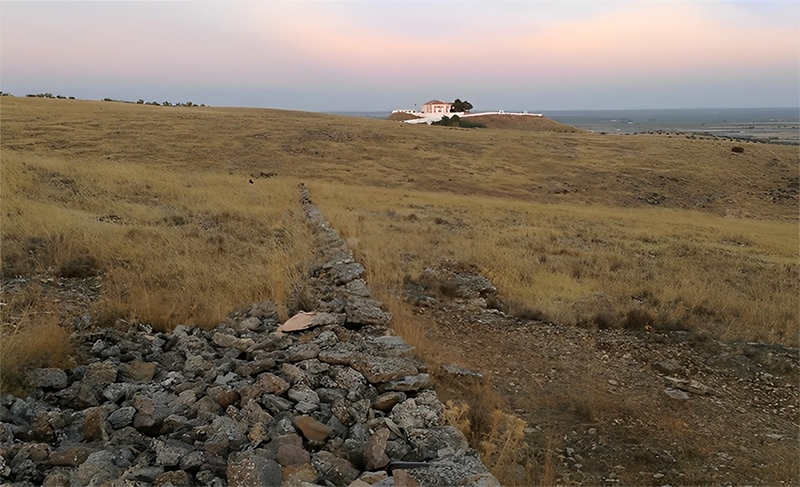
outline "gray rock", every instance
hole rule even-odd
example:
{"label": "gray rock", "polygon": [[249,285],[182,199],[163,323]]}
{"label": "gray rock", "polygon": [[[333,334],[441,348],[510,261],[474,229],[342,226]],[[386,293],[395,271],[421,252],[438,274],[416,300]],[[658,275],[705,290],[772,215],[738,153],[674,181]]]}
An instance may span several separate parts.
{"label": "gray rock", "polygon": [[413,354],[414,348],[409,344],[400,336],[381,336],[373,339],[372,343],[376,345],[378,350],[380,351],[380,355],[404,357],[409,357]]}
{"label": "gray rock", "polygon": [[296,366],[308,376],[320,376],[327,373],[331,367],[329,364],[322,362],[315,358],[311,359],[305,360],[296,364]]}
{"label": "gray rock", "polygon": [[365,354],[361,354],[354,357],[351,361],[350,365],[364,375],[368,381],[374,384],[386,382],[402,377],[412,375],[416,375],[418,371],[413,362],[405,358],[393,357],[381,357]]}
{"label": "gray rock", "polygon": [[120,470],[114,463],[114,459],[113,454],[107,451],[98,451],[89,455],[87,459],[74,470],[70,474],[70,484],[84,486],[98,486],[115,479],[120,475]]}
{"label": "gray rock", "polygon": [[306,402],[318,405],[320,403],[320,399],[317,393],[304,384],[300,383],[293,386],[288,392],[288,397],[295,402]]}
{"label": "gray rock", "polygon": [[26,375],[27,386],[34,388],[45,388],[62,389],[68,386],[68,381],[67,376],[63,369],[53,368],[39,368],[30,370]]}
{"label": "gray rock", "polygon": [[202,451],[195,450],[190,452],[182,457],[179,465],[181,470],[194,472],[201,469],[206,463],[207,459],[207,454]]}
{"label": "gray rock", "polygon": [[241,351],[245,351],[255,346],[255,341],[250,338],[240,338],[219,332],[213,334],[212,340],[215,345],[224,348],[232,348]]}
{"label": "gray rock", "polygon": [[399,426],[406,429],[421,428],[426,428],[440,426],[442,422],[442,411],[429,404],[419,404],[416,399],[412,398],[394,406],[390,414],[390,418]]}
{"label": "gray rock", "polygon": [[346,323],[351,324],[385,326],[390,322],[392,315],[380,308],[381,304],[379,301],[367,298],[356,297],[352,297],[347,300],[345,307]]}
{"label": "gray rock", "polygon": [[117,368],[114,364],[107,362],[96,362],[87,367],[83,381],[96,388],[102,388],[116,381],[117,375]]}
{"label": "gray rock", "polygon": [[305,415],[309,414],[320,409],[319,405],[305,401],[301,401],[296,404],[294,409],[298,412]]}
{"label": "gray rock", "polygon": [[683,373],[684,369],[676,360],[672,359],[666,359],[652,363],[651,367],[657,372],[664,374],[673,375]]}
{"label": "gray rock", "polygon": [[288,411],[293,407],[293,403],[285,398],[271,394],[266,394],[262,396],[261,400],[270,413],[275,414],[279,412]]}
{"label": "gray rock", "polygon": [[667,396],[673,399],[680,400],[689,400],[689,395],[685,392],[681,390],[670,388],[668,388],[663,391]]}
{"label": "gray rock", "polygon": [[353,344],[348,342],[338,342],[331,348],[327,350],[321,350],[317,358],[322,362],[334,365],[349,365],[351,361],[359,353],[359,349]]}
{"label": "gray rock", "polygon": [[168,439],[164,441],[156,439],[153,443],[153,448],[156,454],[155,466],[170,467],[179,465],[181,459],[191,451],[189,445],[177,440]]}
{"label": "gray rock", "polygon": [[143,387],[140,385],[129,383],[112,383],[103,389],[102,396],[113,403],[119,403],[123,398],[128,398]]}
{"label": "gray rock", "polygon": [[131,406],[124,406],[111,413],[107,418],[107,420],[114,429],[120,429],[126,426],[130,425],[136,412],[135,408]]}
{"label": "gray rock", "polygon": [[431,379],[429,374],[419,374],[412,376],[408,376],[388,382],[382,388],[383,390],[390,391],[398,391],[405,392],[418,391],[422,389],[428,389],[432,387]]}
{"label": "gray rock", "polygon": [[270,370],[275,367],[275,361],[269,358],[245,363],[239,366],[235,370],[236,374],[242,377],[248,377],[259,374],[259,373]]}
{"label": "gray rock", "polygon": [[351,463],[344,459],[336,457],[330,452],[324,450],[318,452],[313,455],[311,463],[323,479],[337,486],[344,485],[348,485],[358,478],[360,471],[354,467]]}
{"label": "gray rock", "polygon": [[164,468],[159,466],[135,465],[130,467],[122,473],[122,479],[137,482],[142,482],[152,484],[158,476],[164,472]]}
{"label": "gray rock", "polygon": [[316,358],[320,351],[319,345],[312,343],[301,343],[288,348],[285,352],[285,360],[289,362],[298,362]]}
{"label": "gray rock", "polygon": [[274,486],[281,485],[282,481],[282,471],[280,465],[274,460],[267,458],[257,450],[242,452],[234,452],[229,456],[227,466],[227,472],[228,485],[231,487]]}
{"label": "gray rock", "polygon": [[350,262],[348,263],[334,264],[328,270],[328,274],[334,283],[338,285],[346,284],[363,276],[365,270],[363,266],[356,262]]}
{"label": "gray rock", "polygon": [[348,282],[345,286],[345,290],[349,293],[358,296],[370,298],[371,294],[366,282],[362,279],[355,279]]}
{"label": "gray rock", "polygon": [[331,372],[332,379],[337,386],[342,389],[348,391],[358,390],[366,385],[366,379],[363,374],[352,368],[347,366],[333,366]]}

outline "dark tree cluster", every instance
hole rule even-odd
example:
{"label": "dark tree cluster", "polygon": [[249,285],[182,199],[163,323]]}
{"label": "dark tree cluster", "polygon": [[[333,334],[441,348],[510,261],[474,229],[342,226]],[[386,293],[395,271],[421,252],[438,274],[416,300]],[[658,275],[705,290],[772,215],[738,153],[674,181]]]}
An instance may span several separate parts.
{"label": "dark tree cluster", "polygon": [[473,107],[473,105],[467,101],[461,101],[460,99],[456,99],[452,104],[451,109],[452,112],[469,112]]}
{"label": "dark tree cluster", "polygon": [[485,124],[468,120],[463,119],[457,115],[453,115],[452,117],[443,116],[440,121],[432,122],[432,125],[437,125],[457,127],[466,128],[486,128]]}

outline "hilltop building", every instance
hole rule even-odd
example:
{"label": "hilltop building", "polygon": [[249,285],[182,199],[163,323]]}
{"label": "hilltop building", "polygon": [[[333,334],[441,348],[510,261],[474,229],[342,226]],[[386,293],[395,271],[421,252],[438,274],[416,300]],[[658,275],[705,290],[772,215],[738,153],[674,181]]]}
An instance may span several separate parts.
{"label": "hilltop building", "polygon": [[451,112],[452,103],[444,102],[437,100],[432,100],[422,105],[422,112],[425,114],[447,114]]}

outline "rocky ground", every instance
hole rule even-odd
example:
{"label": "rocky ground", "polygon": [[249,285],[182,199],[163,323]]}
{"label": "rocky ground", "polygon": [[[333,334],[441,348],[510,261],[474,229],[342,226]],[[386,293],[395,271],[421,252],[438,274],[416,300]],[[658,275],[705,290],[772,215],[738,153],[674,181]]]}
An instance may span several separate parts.
{"label": "rocky ground", "polygon": [[[738,485],[798,485],[798,432],[800,421],[798,414],[798,349],[757,343],[726,343],[688,331],[669,331],[581,328],[510,316],[500,310],[490,281],[461,266],[445,265],[427,270],[421,282],[408,284],[408,299],[428,324],[425,337],[442,345],[465,366],[482,372],[506,402],[506,407],[527,422],[526,439],[533,449],[555,448],[560,464],[558,475],[562,482],[579,485]],[[440,387],[440,396],[456,400],[464,392],[457,387]]]}
{"label": "rocky ground", "polygon": [[[413,348],[386,327],[391,317],[372,297],[361,276],[364,270],[305,194],[304,202],[309,220],[317,231],[319,255],[306,298],[318,311],[299,314],[281,325],[273,303],[260,303],[231,315],[228,322],[208,331],[180,326],[170,333],[157,333],[145,325],[79,330],[75,338],[81,365],[68,370],[52,368],[30,370],[27,375],[28,397],[19,398],[6,394],[0,396],[0,477],[5,485],[159,485],[259,486],[264,485],[349,485],[353,486],[436,485],[492,486],[498,484],[459,430],[443,423],[444,408],[433,389],[426,365],[412,356]],[[52,281],[45,292],[65,296],[80,286]]]}
{"label": "rocky ground", "polygon": [[[42,278],[4,282],[4,293],[24,293],[32,285],[49,300],[57,302],[79,338],[82,365],[66,371],[38,368],[28,376],[32,393],[26,398],[0,397],[0,473],[4,482],[22,485],[138,485],[226,485],[261,484],[378,485],[493,485],[494,481],[459,431],[443,424],[443,400],[462,400],[479,380],[502,396],[505,410],[525,420],[528,452],[554,451],[557,483],[577,485],[800,485],[798,453],[800,353],[794,348],[752,343],[724,343],[697,332],[571,327],[508,314],[490,282],[473,269],[449,263],[429,269],[419,282],[408,282],[407,299],[426,326],[426,338],[464,369],[429,368],[411,355],[411,348],[387,329],[388,316],[360,278],[364,270],[306,196],[308,216],[318,230],[319,262],[304,300],[319,312],[311,329],[276,334],[279,323],[271,303],[258,304],[233,314],[227,323],[209,331],[179,327],[172,333],[156,333],[144,326],[92,329],[89,308],[99,293],[99,278]],[[512,467],[503,477],[523,486],[528,478],[523,470]]]}

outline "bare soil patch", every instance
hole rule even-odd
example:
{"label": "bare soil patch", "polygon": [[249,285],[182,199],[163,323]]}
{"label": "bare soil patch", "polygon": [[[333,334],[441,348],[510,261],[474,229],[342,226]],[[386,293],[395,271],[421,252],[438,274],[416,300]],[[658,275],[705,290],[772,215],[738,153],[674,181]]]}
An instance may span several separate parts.
{"label": "bare soil patch", "polygon": [[[505,402],[505,409],[526,421],[525,440],[533,452],[553,451],[556,459],[558,480],[571,485],[716,485],[720,484],[797,485],[798,478],[798,348],[722,342],[701,334],[679,331],[662,333],[616,329],[582,328],[510,316],[488,306],[485,298],[464,299],[436,289],[410,285],[407,296],[425,329],[426,337],[467,368],[477,370]],[[449,374],[440,373],[437,389],[444,400],[460,400],[469,395],[470,386]],[[519,466],[495,473],[502,480],[524,486],[528,478]],[[478,398],[471,407],[480,407]]]}

